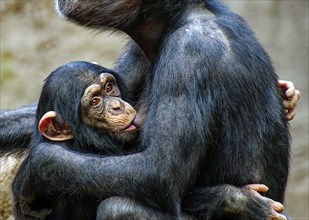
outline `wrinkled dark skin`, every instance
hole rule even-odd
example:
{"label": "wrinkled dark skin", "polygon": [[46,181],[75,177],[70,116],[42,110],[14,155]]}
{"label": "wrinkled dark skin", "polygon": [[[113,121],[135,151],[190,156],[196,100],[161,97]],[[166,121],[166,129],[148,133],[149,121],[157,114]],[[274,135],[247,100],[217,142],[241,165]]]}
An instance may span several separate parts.
{"label": "wrinkled dark skin", "polygon": [[[121,73],[138,100],[138,112],[148,112],[141,135],[141,144],[146,150],[133,154],[116,157],[101,157],[97,155],[79,155],[60,146],[39,145],[31,150],[35,157],[30,158],[29,172],[25,177],[25,183],[32,179],[36,190],[30,193],[20,190],[24,198],[31,200],[43,191],[93,196],[98,195],[109,195],[130,198],[148,205],[165,210],[176,219],[182,218],[182,209],[200,219],[285,219],[283,215],[278,214],[272,206],[272,201],[283,202],[289,167],[289,133],[276,76],[268,57],[244,21],[217,1],[178,1],[168,0],[163,4],[156,1],[79,1],[59,0],[59,10],[70,20],[79,24],[95,28],[114,28],[127,33],[136,43],[131,43],[119,61],[115,71]],[[253,183],[262,183],[268,186],[270,190],[257,197],[250,189],[239,187]],[[235,204],[236,209],[228,209],[229,205]]]}

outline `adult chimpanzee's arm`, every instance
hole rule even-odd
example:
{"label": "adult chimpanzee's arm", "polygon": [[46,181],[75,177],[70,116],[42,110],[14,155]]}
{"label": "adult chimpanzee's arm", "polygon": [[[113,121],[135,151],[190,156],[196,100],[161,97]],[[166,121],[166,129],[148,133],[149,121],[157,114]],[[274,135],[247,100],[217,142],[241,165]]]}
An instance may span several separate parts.
{"label": "adult chimpanzee's arm", "polygon": [[1,144],[0,151],[0,156],[2,155],[16,153],[22,153],[23,150],[28,148],[31,137],[34,130],[34,125],[36,109],[37,104],[36,103],[29,106],[22,107],[18,109],[10,110],[2,110],[0,113],[0,140]]}

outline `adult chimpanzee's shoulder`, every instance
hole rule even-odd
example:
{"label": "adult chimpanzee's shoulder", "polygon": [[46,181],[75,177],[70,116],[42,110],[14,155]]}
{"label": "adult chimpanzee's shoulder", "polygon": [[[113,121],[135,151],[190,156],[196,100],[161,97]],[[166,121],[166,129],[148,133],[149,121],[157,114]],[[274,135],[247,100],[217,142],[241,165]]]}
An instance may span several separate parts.
{"label": "adult chimpanzee's shoulder", "polygon": [[230,50],[230,45],[228,36],[225,31],[220,24],[220,20],[219,16],[206,8],[202,7],[198,7],[189,9],[182,18],[180,22],[179,28],[174,30],[169,36],[169,42],[177,48],[183,53],[183,51],[188,52],[192,51],[196,55],[200,54],[204,57],[209,55],[209,57],[214,58],[220,57]]}
{"label": "adult chimpanzee's shoulder", "polygon": [[182,19],[180,27],[176,32],[181,32],[187,36],[190,36],[190,34],[199,34],[193,39],[197,40],[199,36],[200,37],[204,35],[204,37],[202,37],[202,40],[205,36],[205,31],[214,31],[218,29],[219,28],[216,24],[216,20],[217,20],[216,16],[211,12],[205,9],[197,8],[196,9],[192,9],[188,11]]}

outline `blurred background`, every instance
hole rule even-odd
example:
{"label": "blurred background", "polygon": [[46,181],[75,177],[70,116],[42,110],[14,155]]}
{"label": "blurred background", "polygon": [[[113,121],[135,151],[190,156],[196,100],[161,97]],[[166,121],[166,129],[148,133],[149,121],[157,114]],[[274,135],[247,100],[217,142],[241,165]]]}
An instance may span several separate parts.
{"label": "blurred background", "polygon": [[[57,67],[67,62],[75,60],[95,61],[107,67],[112,67],[127,42],[127,38],[122,34],[112,34],[108,32],[101,33],[97,31],[88,30],[61,20],[54,10],[54,4],[52,0],[0,0],[0,50],[1,54],[0,67],[1,72],[0,81],[0,109],[6,109],[15,108],[33,102],[38,99],[43,81],[50,72]],[[291,172],[289,181],[285,206],[292,219],[309,219],[309,199],[308,195],[309,185],[308,125],[308,76],[309,72],[308,65],[309,61],[308,52],[308,19],[308,0],[258,0],[254,1],[236,0],[227,0],[226,2],[234,11],[243,16],[254,30],[271,57],[277,73],[281,79],[292,80],[298,90],[302,91],[302,97],[299,103],[297,116],[291,123],[293,141],[292,146],[292,157]]]}

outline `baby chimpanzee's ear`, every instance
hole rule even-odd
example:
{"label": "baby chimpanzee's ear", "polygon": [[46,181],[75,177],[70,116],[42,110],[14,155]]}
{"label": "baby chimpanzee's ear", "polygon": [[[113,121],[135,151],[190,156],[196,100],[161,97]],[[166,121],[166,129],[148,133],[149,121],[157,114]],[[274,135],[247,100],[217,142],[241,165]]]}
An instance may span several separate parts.
{"label": "baby chimpanzee's ear", "polygon": [[57,122],[56,117],[56,112],[52,111],[48,111],[50,112],[45,113],[41,120],[40,120],[38,128],[42,135],[48,139],[54,141],[63,141],[70,140],[74,138],[74,136],[69,128],[65,125],[61,125]]}

